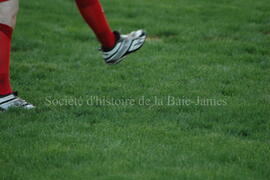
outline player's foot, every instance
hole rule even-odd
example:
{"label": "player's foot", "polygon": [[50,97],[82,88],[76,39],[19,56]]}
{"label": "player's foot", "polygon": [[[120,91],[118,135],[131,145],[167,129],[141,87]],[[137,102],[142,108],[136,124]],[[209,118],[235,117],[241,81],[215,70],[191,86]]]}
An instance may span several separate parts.
{"label": "player's foot", "polygon": [[146,34],[143,30],[139,30],[137,31],[131,32],[130,34],[126,35],[121,35],[120,33],[115,31],[114,33],[116,37],[117,41],[115,47],[112,49],[107,51],[104,49],[102,49],[103,58],[107,64],[116,64],[122,61],[125,56],[138,50],[142,47],[146,39]]}
{"label": "player's foot", "polygon": [[0,96],[0,110],[7,110],[12,107],[20,107],[26,109],[31,109],[36,108],[33,105],[28,103],[24,100],[18,97],[18,93],[16,92],[14,92],[10,94],[5,96]]}

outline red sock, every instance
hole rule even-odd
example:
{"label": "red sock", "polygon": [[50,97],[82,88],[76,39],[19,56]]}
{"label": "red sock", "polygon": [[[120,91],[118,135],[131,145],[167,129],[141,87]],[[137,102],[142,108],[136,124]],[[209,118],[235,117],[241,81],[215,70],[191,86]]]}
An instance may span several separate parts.
{"label": "red sock", "polygon": [[4,24],[1,24],[0,22],[0,95],[6,95],[12,93],[12,89],[11,89],[9,73],[10,58],[10,54],[11,38],[13,29],[10,27]]}
{"label": "red sock", "polygon": [[99,0],[76,0],[77,5],[81,14],[85,20],[92,29],[96,35],[98,39],[102,45],[103,48],[113,48],[115,44],[115,37],[107,22],[106,18]]}

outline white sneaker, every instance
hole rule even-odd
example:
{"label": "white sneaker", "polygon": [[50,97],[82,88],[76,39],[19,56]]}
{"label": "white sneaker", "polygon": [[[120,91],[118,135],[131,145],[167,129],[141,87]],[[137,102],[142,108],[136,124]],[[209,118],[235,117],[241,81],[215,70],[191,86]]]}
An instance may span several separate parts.
{"label": "white sneaker", "polygon": [[24,100],[18,97],[18,93],[16,92],[14,92],[10,94],[5,96],[0,97],[0,110],[7,110],[12,107],[20,107],[26,109],[31,109],[36,108],[33,105],[28,103]]}
{"label": "white sneaker", "polygon": [[140,30],[132,32],[130,34],[126,35],[121,35],[119,32],[115,31],[114,33],[117,40],[116,44],[114,48],[108,51],[102,49],[103,58],[107,64],[116,64],[122,61],[125,56],[138,50],[142,47],[145,42],[146,38],[146,34],[143,30]]}

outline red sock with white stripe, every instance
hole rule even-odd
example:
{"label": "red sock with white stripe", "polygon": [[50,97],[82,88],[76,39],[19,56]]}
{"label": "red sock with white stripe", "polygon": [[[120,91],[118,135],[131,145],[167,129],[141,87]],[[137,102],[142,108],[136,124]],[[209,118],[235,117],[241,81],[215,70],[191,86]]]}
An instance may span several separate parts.
{"label": "red sock with white stripe", "polygon": [[10,84],[10,77],[9,73],[10,65],[10,55],[11,41],[12,33],[13,29],[9,26],[0,23],[0,95],[7,95],[13,92]]}
{"label": "red sock with white stripe", "polygon": [[114,47],[115,43],[115,36],[107,22],[104,12],[100,3],[99,0],[76,0],[77,5],[81,14],[85,20],[94,32],[102,45],[102,47],[106,49],[110,49]]}

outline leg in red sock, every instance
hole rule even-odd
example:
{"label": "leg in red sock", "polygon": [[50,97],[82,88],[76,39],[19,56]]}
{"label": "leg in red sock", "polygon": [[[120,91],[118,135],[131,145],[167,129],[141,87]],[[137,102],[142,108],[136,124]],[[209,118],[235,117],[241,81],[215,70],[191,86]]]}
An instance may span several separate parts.
{"label": "leg in red sock", "polygon": [[2,24],[0,24],[0,95],[6,95],[12,93],[12,89],[11,89],[9,73],[10,57],[11,35],[12,37],[12,28],[6,25]]}
{"label": "leg in red sock", "polygon": [[2,0],[0,3],[0,95],[3,95],[10,94],[12,91],[10,83],[9,71],[10,59],[10,52],[11,40],[12,32],[15,26],[16,22],[16,16],[18,12],[19,6],[19,0],[8,0],[4,1]]}
{"label": "leg in red sock", "polygon": [[81,14],[85,20],[94,32],[96,35],[99,41],[104,49],[110,49],[114,47],[115,43],[115,36],[107,22],[106,18],[99,0],[76,0],[77,5]]}

